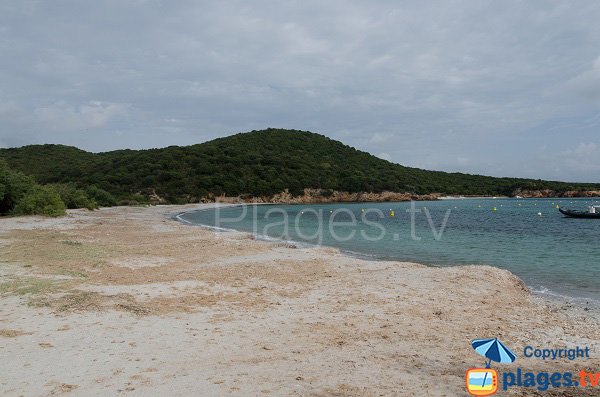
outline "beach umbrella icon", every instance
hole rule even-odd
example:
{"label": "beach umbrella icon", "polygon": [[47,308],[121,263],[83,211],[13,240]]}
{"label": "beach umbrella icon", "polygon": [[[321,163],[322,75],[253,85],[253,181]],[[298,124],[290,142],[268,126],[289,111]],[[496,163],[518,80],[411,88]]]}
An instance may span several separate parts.
{"label": "beach umbrella icon", "polygon": [[516,355],[512,351],[496,338],[491,338],[489,339],[476,339],[472,341],[472,347],[477,353],[487,358],[486,368],[490,368],[491,360],[500,363],[513,363],[516,359]]}
{"label": "beach umbrella icon", "polygon": [[[472,341],[472,347],[477,353],[487,358],[486,364],[486,368],[490,368],[491,360],[500,363],[511,363],[516,360],[516,356],[512,351],[496,338],[490,338],[488,339],[476,339]],[[482,385],[485,385],[486,379],[488,374],[487,371],[483,379]]]}

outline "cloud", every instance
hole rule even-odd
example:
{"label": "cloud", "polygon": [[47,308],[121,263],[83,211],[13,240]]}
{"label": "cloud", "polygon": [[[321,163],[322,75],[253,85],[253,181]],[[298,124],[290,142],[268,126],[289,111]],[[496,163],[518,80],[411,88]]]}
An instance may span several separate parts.
{"label": "cloud", "polygon": [[595,153],[597,149],[597,145],[596,144],[592,142],[588,143],[584,143],[582,142],[573,151],[575,154],[587,156],[591,155]]}
{"label": "cloud", "polygon": [[[600,109],[600,54],[596,43],[600,42],[600,6],[596,1],[534,3],[530,2],[407,1],[341,2],[253,2],[251,6],[241,1],[199,3],[191,1],[171,2],[110,0],[103,2],[25,2],[0,4],[0,141],[8,145],[53,142],[75,145],[94,151],[103,150],[193,144],[224,135],[272,126],[312,130],[373,153],[387,153],[395,163],[488,174],[523,175],[534,169],[553,170],[551,157],[540,159],[536,148],[548,141],[557,143],[567,134],[572,142],[594,142]],[[597,178],[596,174],[561,170],[543,174],[554,179]],[[548,153],[561,154],[564,148],[548,143]]]}
{"label": "cloud", "polygon": [[99,128],[104,126],[110,121],[116,117],[127,113],[127,105],[97,101],[92,101],[75,107],[62,102],[56,103],[46,107],[35,108],[34,113],[42,124],[54,130],[77,131]]}
{"label": "cloud", "polygon": [[392,158],[390,154],[383,152],[376,155],[376,156],[384,160],[392,162]]}
{"label": "cloud", "polygon": [[582,72],[575,77],[568,80],[554,89],[552,93],[558,94],[576,96],[586,100],[596,101],[596,102],[600,103],[600,56],[595,59],[590,68]]}
{"label": "cloud", "polygon": [[0,118],[5,117],[9,117],[18,113],[19,109],[17,105],[13,101],[1,102],[0,100]]}
{"label": "cloud", "polygon": [[[576,146],[566,149],[557,155],[553,156],[557,167],[571,173],[575,174],[584,175],[596,173],[600,170],[600,152],[596,143],[592,142],[581,142]],[[577,178],[584,181],[586,179]]]}
{"label": "cloud", "polygon": [[381,144],[387,142],[389,139],[390,141],[391,136],[390,134],[386,134],[374,133],[369,140],[369,142],[377,144]]}
{"label": "cloud", "polygon": [[470,161],[467,157],[459,156],[458,158],[457,156],[456,162],[458,165],[463,166],[468,165]]}

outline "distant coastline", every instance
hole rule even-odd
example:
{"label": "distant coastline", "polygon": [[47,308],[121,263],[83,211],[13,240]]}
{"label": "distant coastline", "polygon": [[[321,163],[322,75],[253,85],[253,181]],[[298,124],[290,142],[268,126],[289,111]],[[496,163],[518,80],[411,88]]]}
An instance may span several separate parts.
{"label": "distant coastline", "polygon": [[[228,196],[210,196],[202,199],[201,202],[206,203],[216,202],[233,204],[254,203],[289,204],[310,204],[352,202],[392,202],[470,199],[519,198],[585,198],[600,197],[600,191],[574,191],[558,192],[551,190],[519,191],[512,196],[500,195],[449,195],[441,193],[419,194],[404,192],[396,192],[386,191],[378,193],[368,192],[362,192],[354,193],[342,191],[319,189],[304,189],[304,194],[294,196],[287,189],[280,193],[270,196],[263,196],[255,197],[250,195]],[[162,199],[157,195],[153,196],[155,203],[162,203]]]}

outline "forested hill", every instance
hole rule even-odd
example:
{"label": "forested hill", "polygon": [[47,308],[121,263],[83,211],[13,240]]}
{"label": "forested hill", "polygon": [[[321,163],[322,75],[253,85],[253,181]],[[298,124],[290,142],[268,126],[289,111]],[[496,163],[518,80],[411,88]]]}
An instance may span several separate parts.
{"label": "forested hill", "polygon": [[109,192],[119,199],[127,199],[139,193],[146,195],[154,192],[171,203],[194,201],[211,195],[244,196],[271,196],[288,188],[293,195],[302,194],[304,188],[323,189],[325,195],[330,190],[353,192],[375,192],[388,191],[424,194],[435,192],[446,194],[481,195],[513,195],[518,189],[529,190],[551,189],[556,192],[575,190],[600,190],[600,184],[581,184],[510,178],[498,178],[475,175],[429,171],[394,164],[318,134],[293,130],[268,129],[239,134],[191,146],[143,150],[120,150],[97,154],[62,145],[35,145],[0,150],[0,159],[4,159],[10,168],[34,177],[39,184],[71,184],[79,188],[94,186]]}

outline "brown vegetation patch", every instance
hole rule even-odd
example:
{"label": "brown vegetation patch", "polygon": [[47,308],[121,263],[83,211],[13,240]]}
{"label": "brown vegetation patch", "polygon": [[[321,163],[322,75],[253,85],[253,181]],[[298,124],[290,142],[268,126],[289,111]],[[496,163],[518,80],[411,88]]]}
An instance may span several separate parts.
{"label": "brown vegetation patch", "polygon": [[50,395],[59,395],[68,393],[78,388],[80,386],[76,385],[63,383],[55,386],[49,394]]}
{"label": "brown vegetation patch", "polygon": [[32,333],[25,332],[21,330],[11,329],[0,329],[0,337],[13,338],[23,335],[28,335]]}
{"label": "brown vegetation patch", "polygon": [[[251,241],[251,235],[242,234],[240,238],[225,238],[208,230],[173,224],[160,232],[160,239],[156,238],[156,222],[115,219],[105,213],[103,222],[91,222],[74,230],[14,230],[8,233],[11,239],[10,245],[0,247],[0,255],[4,259],[28,267],[33,276],[15,278],[9,282],[0,284],[0,294],[30,295],[28,305],[38,307],[48,307],[56,313],[116,309],[139,315],[160,314],[180,311],[187,312],[220,304],[247,309],[263,309],[276,303],[278,298],[296,298],[305,293],[321,280],[331,276],[331,267],[319,259],[278,260],[268,259],[274,244]],[[162,295],[148,299],[125,289],[119,295],[85,290],[85,286],[136,286],[160,283],[168,285],[184,280],[197,281],[206,284],[206,288],[180,289],[176,287]],[[247,258],[267,253],[267,258],[251,262]],[[294,248],[280,245],[278,249]]]}
{"label": "brown vegetation patch", "polygon": [[15,241],[8,246],[0,247],[0,255],[8,260],[31,266],[38,272],[42,274],[61,275],[84,278],[90,273],[106,265],[107,259],[119,255],[119,248],[109,246],[95,242],[83,242],[82,239],[77,240],[72,236],[66,233],[49,230],[19,230],[10,232]]}
{"label": "brown vegetation patch", "polygon": [[155,298],[147,302],[146,305],[152,308],[154,314],[163,314],[175,312],[193,312],[208,307],[212,307],[216,305],[225,304],[232,309],[237,307],[246,310],[260,310],[266,308],[269,304],[268,300],[261,296],[252,294],[240,293],[232,293],[228,294],[222,293],[216,293],[214,294],[188,294],[177,297],[165,297]]}
{"label": "brown vegetation patch", "polygon": [[47,306],[57,313],[69,312],[94,311],[113,309],[124,311],[137,315],[147,315],[153,312],[152,308],[138,302],[130,295],[126,294],[105,295],[93,292],[77,290],[73,290],[65,295],[50,297],[46,296],[44,299]]}
{"label": "brown vegetation patch", "polygon": [[8,277],[0,283],[0,295],[35,295],[51,293],[60,290],[64,283],[59,281],[49,279],[26,276],[27,277]]}

